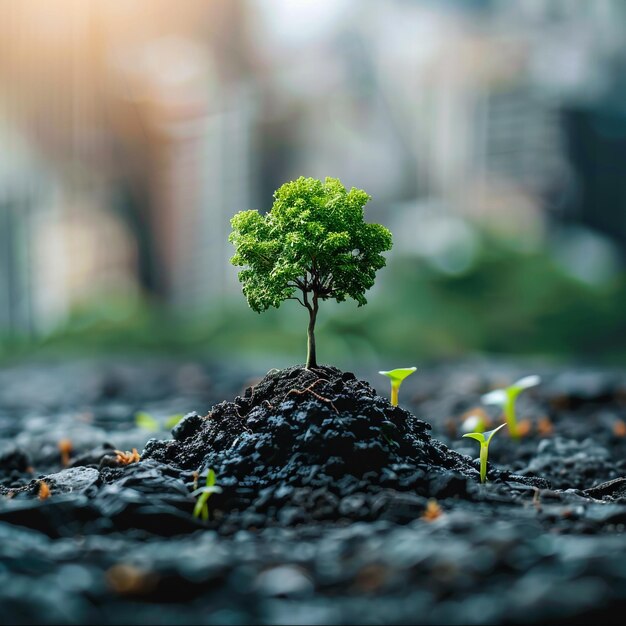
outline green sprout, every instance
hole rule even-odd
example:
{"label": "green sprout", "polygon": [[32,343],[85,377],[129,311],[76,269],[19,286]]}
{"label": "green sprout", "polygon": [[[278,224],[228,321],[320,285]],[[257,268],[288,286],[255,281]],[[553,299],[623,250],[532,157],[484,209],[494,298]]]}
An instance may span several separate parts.
{"label": "green sprout", "polygon": [[482,396],[482,402],[489,405],[498,405],[503,407],[506,421],[509,427],[510,434],[513,439],[519,439],[520,435],[516,415],[516,402],[517,398],[522,391],[540,384],[541,380],[539,376],[535,375],[531,375],[522,378],[506,388],[492,391]]}
{"label": "green sprout", "polygon": [[473,433],[467,433],[462,436],[465,437],[476,439],[480,444],[480,479],[481,483],[486,483],[487,470],[488,452],[489,444],[495,433],[508,424],[504,423],[498,427],[490,431],[482,433],[477,432]]}
{"label": "green sprout", "polygon": [[365,191],[353,188],[348,192],[338,179],[326,178],[325,182],[311,178],[302,177],[281,186],[275,193],[272,209],[264,215],[255,210],[240,211],[231,219],[232,231],[228,239],[235,246],[235,254],[230,261],[233,265],[243,267],[238,276],[245,296],[251,309],[260,313],[271,307],[278,308],[284,300],[295,300],[308,310],[307,351],[306,369],[317,368],[315,327],[320,301],[333,299],[340,303],[351,297],[361,306],[366,304],[365,292],[374,285],[376,271],[385,266],[386,262],[382,253],[391,249],[392,239],[390,231],[379,224],[365,223],[364,208],[370,197]]}
{"label": "green sprout", "polygon": [[176,426],[184,417],[182,414],[176,414],[169,417],[165,420],[163,424],[160,422],[150,414],[146,412],[138,412],[135,416],[135,426],[144,430],[156,432],[163,428],[170,430]]}
{"label": "green sprout", "polygon": [[398,397],[399,389],[404,379],[416,371],[417,367],[412,367],[408,368],[399,368],[388,371],[379,371],[379,374],[386,376],[391,380],[391,403],[394,407],[398,405]]}
{"label": "green sprout", "polygon": [[193,516],[197,518],[201,518],[203,521],[207,521],[209,517],[209,511],[207,502],[210,496],[214,493],[222,493],[222,488],[216,484],[216,476],[213,469],[209,469],[208,473],[207,473],[205,486],[199,488],[193,491],[191,495],[198,498],[194,507]]}
{"label": "green sprout", "polygon": [[138,412],[135,416],[135,425],[139,428],[150,431],[156,431],[160,430],[160,425],[158,421],[150,414],[146,412]]}
{"label": "green sprout", "polygon": [[165,428],[169,430],[170,430],[176,426],[177,426],[179,422],[183,419],[184,415],[182,414],[176,414],[167,418],[164,424]]}

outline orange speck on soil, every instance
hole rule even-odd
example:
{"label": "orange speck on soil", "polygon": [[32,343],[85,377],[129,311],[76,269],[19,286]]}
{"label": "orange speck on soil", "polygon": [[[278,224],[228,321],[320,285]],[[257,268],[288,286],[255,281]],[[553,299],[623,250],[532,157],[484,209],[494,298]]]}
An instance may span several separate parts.
{"label": "orange speck on soil", "polygon": [[127,465],[133,463],[138,462],[141,458],[136,448],[133,448],[131,452],[125,451],[115,450],[116,458],[117,462],[123,465]]}
{"label": "orange speck on soil", "polygon": [[58,448],[60,452],[61,456],[61,461],[63,466],[68,466],[70,459],[70,455],[73,448],[71,440],[66,438],[59,441],[58,444]]}
{"label": "orange speck on soil", "polygon": [[144,595],[149,593],[154,590],[158,582],[158,578],[155,573],[143,570],[129,564],[122,564],[120,563],[112,566],[106,573],[106,579],[109,586],[116,592],[121,595]]}
{"label": "orange speck on soil", "polygon": [[532,429],[532,422],[528,419],[523,419],[518,424],[518,430],[519,436],[523,437],[528,435]]}
{"label": "orange speck on soil", "polygon": [[554,429],[553,423],[551,421],[548,417],[543,417],[538,420],[537,426],[537,430],[540,435],[545,437],[550,435],[553,433]]}
{"label": "orange speck on soil", "polygon": [[626,437],[626,423],[622,420],[617,420],[613,425],[613,434],[617,437],[621,438]]}
{"label": "orange speck on soil", "polygon": [[38,496],[40,500],[44,500],[50,497],[51,493],[50,487],[48,485],[45,481],[40,481],[39,483],[39,487]]}
{"label": "orange speck on soil", "polygon": [[431,522],[437,519],[443,515],[443,510],[435,499],[430,499],[427,504],[426,508],[423,514],[422,513],[422,518],[424,521]]}

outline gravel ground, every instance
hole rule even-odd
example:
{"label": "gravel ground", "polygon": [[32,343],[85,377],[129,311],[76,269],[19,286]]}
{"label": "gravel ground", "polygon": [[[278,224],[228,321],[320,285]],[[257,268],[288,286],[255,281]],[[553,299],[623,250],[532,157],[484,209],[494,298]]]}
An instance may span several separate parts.
{"label": "gravel ground", "polygon": [[[262,380],[197,363],[160,362],[25,364],[0,370],[0,624],[210,624],[563,623],[620,623],[626,604],[626,371],[537,367],[532,372],[517,364],[486,360],[421,368],[401,389],[400,408],[394,408],[365,381],[330,367],[310,373],[300,368],[271,372]],[[490,448],[489,483],[479,485],[476,442],[460,438],[463,420],[480,409],[480,394],[530,373],[540,373],[544,383],[520,396],[520,416],[529,434],[518,443],[499,432]],[[193,516],[193,486],[202,485],[208,469],[214,469],[221,492],[210,495],[207,522]],[[136,426],[136,413],[150,413],[154,431]],[[375,372],[358,372],[385,393],[387,385]],[[171,415],[189,413],[170,433],[165,424]],[[489,407],[482,416],[497,425],[501,420],[497,407]]]}

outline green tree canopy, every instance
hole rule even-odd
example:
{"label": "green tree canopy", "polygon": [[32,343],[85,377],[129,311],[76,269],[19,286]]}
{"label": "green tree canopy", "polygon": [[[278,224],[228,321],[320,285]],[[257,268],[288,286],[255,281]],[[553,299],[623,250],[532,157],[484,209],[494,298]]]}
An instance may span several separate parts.
{"label": "green tree canopy", "polygon": [[382,252],[390,250],[392,243],[391,232],[380,224],[364,223],[364,207],[370,198],[365,191],[353,188],[348,192],[338,179],[327,178],[324,182],[316,179],[302,177],[281,186],[274,194],[275,199],[271,210],[263,216],[256,210],[241,211],[230,220],[233,230],[229,238],[236,248],[231,263],[244,268],[238,274],[250,308],[259,313],[271,307],[279,307],[284,300],[295,299],[309,311],[308,352],[307,367],[316,367],[314,328],[320,300],[334,299],[339,302],[352,298],[361,306],[366,304],[365,292],[373,286],[376,272],[386,264]]}

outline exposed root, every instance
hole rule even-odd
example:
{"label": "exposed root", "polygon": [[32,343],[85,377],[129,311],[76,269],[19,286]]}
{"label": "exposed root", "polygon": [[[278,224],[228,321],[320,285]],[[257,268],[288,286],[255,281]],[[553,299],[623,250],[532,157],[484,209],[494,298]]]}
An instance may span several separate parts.
{"label": "exposed root", "polygon": [[293,389],[288,392],[285,396],[286,397],[292,394],[299,395],[303,395],[307,393],[311,393],[317,399],[330,405],[336,413],[340,413],[339,412],[331,400],[320,395],[311,389],[318,383],[321,382],[328,382],[328,380],[321,378],[319,378],[306,388],[302,389]]}

